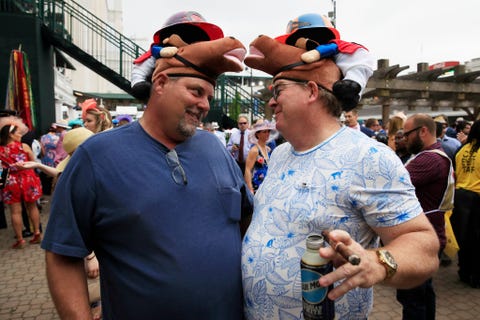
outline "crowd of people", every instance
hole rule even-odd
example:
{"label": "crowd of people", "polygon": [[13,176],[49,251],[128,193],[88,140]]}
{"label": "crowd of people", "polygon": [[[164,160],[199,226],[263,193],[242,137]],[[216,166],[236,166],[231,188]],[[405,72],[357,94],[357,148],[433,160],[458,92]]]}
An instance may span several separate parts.
{"label": "crowd of people", "polygon": [[[445,214],[449,214],[454,236],[459,246],[458,257],[458,274],[461,281],[473,288],[480,288],[480,274],[476,267],[478,250],[471,244],[480,240],[479,234],[480,226],[478,216],[473,213],[480,200],[480,169],[477,156],[480,138],[480,120],[470,122],[458,117],[449,127],[448,117],[441,115],[433,117],[423,114],[414,114],[409,117],[396,115],[390,118],[386,127],[387,134],[394,137],[394,150],[405,166],[415,188],[415,192],[428,219],[435,229],[440,245],[438,253],[442,265],[449,265],[453,259],[443,252],[447,242]],[[397,298],[403,307],[404,319],[435,319],[435,310],[436,298],[431,278],[419,286],[405,290],[397,290]],[[393,130],[394,134],[389,133]]]}
{"label": "crowd of people", "polygon": [[[46,133],[40,136],[38,140],[33,137],[29,143],[26,136],[34,136],[33,131],[29,131],[21,118],[17,116],[15,111],[5,110],[1,112],[0,125],[0,160],[2,164],[2,171],[9,174],[4,174],[1,184],[2,194],[1,227],[6,229],[7,225],[5,218],[4,204],[8,205],[11,217],[11,223],[15,234],[16,242],[12,245],[12,249],[22,249],[27,245],[26,237],[33,237],[28,243],[33,244],[39,244],[42,239],[42,229],[39,210],[42,206],[41,198],[45,195],[51,195],[59,178],[77,147],[91,136],[96,133],[129,123],[133,121],[132,117],[128,115],[119,115],[112,120],[110,113],[93,99],[89,99],[81,104],[83,113],[81,118],[68,121],[59,121],[51,124]],[[93,319],[101,319],[99,275],[99,265],[94,252],[84,257],[84,267],[89,280],[89,299],[92,309]],[[34,145],[38,142],[38,151]]]}
{"label": "crowd of people", "polygon": [[[47,280],[52,297],[61,319],[157,319],[303,319],[300,261],[307,236],[329,230],[329,246],[319,249],[319,256],[332,262],[335,269],[318,280],[321,288],[333,287],[326,296],[335,302],[336,319],[367,319],[373,304],[373,286],[382,283],[397,289],[397,299],[403,307],[403,319],[434,319],[436,302],[432,276],[439,267],[446,241],[445,212],[453,210],[451,220],[460,248],[458,254],[459,278],[473,288],[480,287],[478,263],[479,218],[474,209],[480,205],[480,121],[456,123],[453,136],[446,117],[394,114],[383,128],[378,119],[370,118],[362,125],[356,105],[373,69],[367,48],[340,40],[338,32],[323,15],[307,14],[292,19],[287,25],[287,33],[274,39],[262,34],[251,42],[249,55],[243,44],[233,37],[225,37],[220,27],[206,21],[198,12],[186,11],[173,14],[153,37],[156,50],[136,66],[146,77],[139,81],[148,102],[143,117],[137,121],[126,115],[113,117],[92,98],[82,102],[82,123],[54,123],[40,139],[40,162],[21,138],[28,131],[15,115],[0,119],[0,161],[9,174],[2,184],[2,201],[9,206],[16,239],[13,249],[23,249],[21,202],[25,203],[33,227],[32,244],[40,243],[46,252]],[[225,134],[217,123],[204,123],[219,75],[243,70],[242,62],[274,77],[268,106],[273,110],[275,121],[252,119],[246,114],[239,114],[236,127]],[[37,203],[46,189],[54,190],[47,230],[42,234]],[[338,252],[339,243],[356,254],[362,262],[353,264]],[[317,53],[326,54],[324,46],[337,46],[328,59],[320,59]],[[97,278],[100,288],[89,287],[88,278]],[[39,170],[45,175],[41,183]]]}

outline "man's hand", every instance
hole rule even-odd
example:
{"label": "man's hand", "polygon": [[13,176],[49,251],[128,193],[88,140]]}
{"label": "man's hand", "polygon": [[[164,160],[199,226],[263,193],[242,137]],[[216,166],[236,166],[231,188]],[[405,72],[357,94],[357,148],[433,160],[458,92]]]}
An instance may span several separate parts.
{"label": "man's hand", "polygon": [[371,287],[375,284],[384,280],[386,276],[386,270],[379,262],[375,251],[370,250],[366,250],[358,243],[353,240],[347,232],[340,230],[334,230],[329,233],[329,238],[331,242],[342,243],[353,252],[360,257],[361,262],[357,265],[353,265],[347,262],[345,258],[331,247],[322,248],[319,250],[321,257],[332,260],[335,270],[328,274],[321,277],[319,281],[322,286],[326,287],[338,281],[342,281],[342,283],[329,292],[328,297],[333,300],[337,299],[349,291],[356,288],[367,288]]}
{"label": "man's hand", "polygon": [[99,265],[96,256],[91,254],[85,258],[84,259],[84,267],[88,277],[91,279],[96,279],[99,275]]}
{"label": "man's hand", "polygon": [[458,132],[460,133],[457,133],[457,140],[459,140],[463,146],[464,143],[465,144],[468,137],[469,136],[462,132]]}

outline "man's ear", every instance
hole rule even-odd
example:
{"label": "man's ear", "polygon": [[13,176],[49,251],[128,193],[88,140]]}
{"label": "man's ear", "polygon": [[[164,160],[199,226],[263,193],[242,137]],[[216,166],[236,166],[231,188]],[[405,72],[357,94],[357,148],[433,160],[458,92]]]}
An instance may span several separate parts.
{"label": "man's ear", "polygon": [[169,80],[168,76],[164,73],[163,72],[158,74],[155,80],[152,84],[152,90],[158,93],[162,93],[165,85]]}
{"label": "man's ear", "polygon": [[321,93],[319,88],[317,84],[313,81],[308,81],[307,86],[308,87],[310,91],[310,95],[309,98],[313,98],[315,100],[318,98]]}

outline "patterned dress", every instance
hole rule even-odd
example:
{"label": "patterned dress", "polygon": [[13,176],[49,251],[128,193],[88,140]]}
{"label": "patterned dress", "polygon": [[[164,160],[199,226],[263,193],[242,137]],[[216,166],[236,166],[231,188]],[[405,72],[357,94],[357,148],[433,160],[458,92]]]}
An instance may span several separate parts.
{"label": "patterned dress", "polygon": [[266,176],[268,169],[268,161],[262,153],[259,147],[257,145],[258,153],[259,153],[254,164],[252,172],[252,184],[254,191],[255,192],[256,192],[264,180]]}
{"label": "patterned dress", "polygon": [[43,165],[44,164],[51,167],[56,167],[55,159],[56,157],[56,150],[60,137],[55,133],[50,132],[42,136],[40,142],[44,149],[44,154],[41,160]]}
{"label": "patterned dress", "polygon": [[[17,203],[22,201],[30,202],[34,202],[42,196],[42,190],[40,180],[33,169],[18,170],[15,168],[11,167],[8,179],[5,187],[2,191],[3,201],[7,204]],[[9,164],[13,164],[20,161],[29,161],[28,153],[24,150],[21,142],[14,141],[4,146],[0,146],[0,153],[3,167],[6,168]]]}
{"label": "patterned dress", "polygon": [[[344,128],[319,145],[304,152],[296,152],[288,142],[275,148],[269,163],[269,172],[255,197],[253,218],[242,245],[242,270],[246,319],[303,319],[301,295],[300,260],[305,250],[305,240],[309,234],[320,234],[322,230],[330,228],[345,230],[365,248],[378,247],[378,238],[371,228],[393,226],[411,219],[422,212],[409,177],[408,173],[394,152],[385,145],[375,141],[359,131]],[[373,289],[356,288],[335,301],[336,319],[366,319],[373,305]]]}

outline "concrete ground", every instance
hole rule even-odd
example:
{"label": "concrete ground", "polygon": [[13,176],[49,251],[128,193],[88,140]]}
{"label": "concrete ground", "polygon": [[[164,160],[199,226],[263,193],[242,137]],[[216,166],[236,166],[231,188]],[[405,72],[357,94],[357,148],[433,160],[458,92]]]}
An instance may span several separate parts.
{"label": "concrete ground", "polygon": [[[10,248],[14,242],[13,231],[10,225],[10,217],[7,209],[6,214],[8,229],[0,229],[0,320],[15,320],[19,319],[28,320],[46,320],[59,319],[57,315],[49,294],[45,274],[44,252],[39,245],[28,245],[22,250],[14,250]],[[480,318],[480,289],[473,289],[459,281],[456,272],[456,265],[454,261],[450,266],[440,268],[434,278],[434,285],[437,296],[437,320],[463,320]],[[401,306],[396,302],[394,289],[378,285],[375,288],[375,299],[374,308],[369,318],[370,320],[401,319]],[[43,226],[47,224],[49,207],[47,203],[43,208],[41,215]]]}

